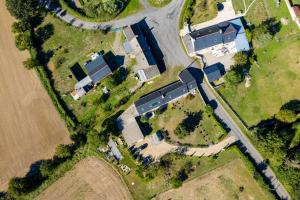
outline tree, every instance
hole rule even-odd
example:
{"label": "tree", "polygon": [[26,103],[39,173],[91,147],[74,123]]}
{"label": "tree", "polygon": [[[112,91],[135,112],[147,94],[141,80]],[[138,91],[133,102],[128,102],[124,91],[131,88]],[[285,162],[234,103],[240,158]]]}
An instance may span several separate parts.
{"label": "tree", "polygon": [[286,109],[281,109],[275,116],[276,119],[282,122],[287,123],[292,123],[296,121],[297,117],[296,113],[294,111]]}
{"label": "tree", "polygon": [[17,21],[12,24],[12,32],[15,33],[22,33],[26,31],[30,30],[31,26],[30,25],[27,21],[21,20],[19,21]]}
{"label": "tree", "polygon": [[36,17],[40,14],[41,10],[41,6],[40,5],[39,0],[6,0],[6,6],[12,16],[16,17],[17,19],[22,20],[29,22],[32,21],[32,18]]}
{"label": "tree", "polygon": [[25,192],[26,192],[27,188],[27,183],[26,179],[22,178],[15,177],[13,178],[9,181],[8,192],[8,193],[14,195],[12,196],[16,195],[20,195]]}
{"label": "tree", "polygon": [[239,52],[235,54],[233,58],[234,60],[235,65],[238,66],[243,66],[247,64],[248,59],[248,55],[244,52]]}
{"label": "tree", "polygon": [[55,162],[52,160],[43,160],[41,164],[39,169],[41,174],[43,177],[47,177],[52,173],[56,166]]}
{"label": "tree", "polygon": [[72,156],[72,152],[70,147],[67,145],[61,144],[56,147],[55,155],[56,157],[64,159],[64,158],[68,158]]}
{"label": "tree", "polygon": [[26,69],[30,69],[34,68],[38,66],[38,61],[35,59],[31,58],[27,58],[27,60],[23,61],[23,64]]}
{"label": "tree", "polygon": [[237,84],[242,82],[244,77],[243,76],[241,72],[239,71],[241,70],[236,69],[232,69],[232,70],[226,73],[225,78],[226,81],[232,84]]}
{"label": "tree", "polygon": [[30,31],[26,31],[23,33],[17,34],[15,37],[15,43],[17,48],[22,51],[28,49],[30,49],[33,45],[33,44]]}
{"label": "tree", "polygon": [[114,14],[118,13],[118,1],[116,0],[106,0],[104,1],[103,2],[103,10],[108,13],[110,14]]}

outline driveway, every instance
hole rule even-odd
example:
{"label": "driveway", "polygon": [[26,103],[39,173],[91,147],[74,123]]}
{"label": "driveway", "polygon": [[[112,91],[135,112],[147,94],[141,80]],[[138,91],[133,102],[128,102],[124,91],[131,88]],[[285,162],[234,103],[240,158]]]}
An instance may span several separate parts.
{"label": "driveway", "polygon": [[[184,146],[181,146],[170,144],[165,141],[161,141],[158,143],[154,143],[151,138],[153,136],[152,135],[148,136],[142,141],[135,146],[141,146],[146,143],[149,145],[146,148],[141,151],[141,153],[144,157],[151,156],[154,160],[158,160],[160,158],[164,155],[171,152],[175,152],[178,148],[182,148]],[[215,155],[224,150],[229,146],[233,144],[237,141],[236,137],[231,135],[222,141],[218,143],[208,147],[203,148],[199,147],[193,147],[189,148],[189,146],[185,151],[181,152],[185,155],[190,156],[196,156],[198,157]]]}
{"label": "driveway", "polygon": [[217,63],[221,63],[224,67],[225,71],[229,71],[231,66],[234,64],[233,58],[234,54],[229,54],[219,57],[217,57],[210,53],[206,53],[202,55],[204,56],[203,60],[203,63],[207,66],[209,66]]}
{"label": "driveway", "polygon": [[[222,3],[224,7],[221,11],[218,11],[217,16],[211,20],[198,24],[192,26],[191,28],[192,30],[196,30],[211,26],[217,24],[221,22],[228,21],[235,18],[242,16],[240,15],[236,15],[231,0],[228,0]],[[188,26],[186,26],[181,30],[180,31],[180,35],[183,36],[189,33],[189,31]]]}

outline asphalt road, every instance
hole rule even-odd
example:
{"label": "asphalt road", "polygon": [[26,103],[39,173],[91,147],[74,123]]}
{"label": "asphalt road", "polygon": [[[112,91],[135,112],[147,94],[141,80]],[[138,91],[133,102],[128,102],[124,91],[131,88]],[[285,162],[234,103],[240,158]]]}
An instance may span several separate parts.
{"label": "asphalt road", "polygon": [[[64,21],[73,25],[74,26],[86,29],[101,29],[107,26],[111,26],[114,30],[140,21],[144,19],[150,28],[160,48],[164,55],[164,60],[167,67],[178,66],[184,66],[186,67],[196,65],[191,58],[187,56],[181,45],[178,26],[180,13],[184,0],[173,0],[170,4],[163,8],[159,9],[152,8],[148,5],[147,0],[140,0],[145,9],[143,11],[122,19],[103,23],[99,23],[85,22],[75,18],[59,8],[57,6],[46,3],[51,11],[56,13],[58,17]],[[217,99],[209,85],[204,80],[200,86],[202,90],[209,101],[215,105],[215,112],[219,117],[227,126],[231,130],[230,134],[238,138],[242,147],[249,155],[270,183],[270,184],[281,199],[291,199],[288,193],[276,177],[271,168],[264,163],[264,159],[249,140],[243,133],[233,119],[229,115]],[[49,2],[49,0],[44,1]]]}

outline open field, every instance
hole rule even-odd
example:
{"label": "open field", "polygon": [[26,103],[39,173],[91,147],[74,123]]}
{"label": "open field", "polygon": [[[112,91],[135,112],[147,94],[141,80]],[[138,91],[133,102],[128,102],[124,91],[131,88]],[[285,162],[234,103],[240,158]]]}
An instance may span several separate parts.
{"label": "open field", "polygon": [[5,6],[5,1],[1,1],[0,4],[0,95],[0,109],[1,113],[0,118],[0,155],[1,159],[0,166],[0,191],[6,189],[9,179],[15,176],[22,176],[27,173],[31,164],[38,160],[52,157],[56,146],[61,143],[66,143],[70,142],[68,132],[53,105],[51,101],[40,82],[34,70],[30,71],[26,70],[22,65],[22,61],[28,57],[28,53],[22,53],[17,50],[14,43],[14,38],[10,28],[13,21]]}
{"label": "open field", "polygon": [[[223,87],[219,88],[219,91],[241,118],[245,121],[248,126],[252,126],[263,120],[271,117],[278,112],[281,106],[291,100],[300,98],[300,89],[298,86],[300,83],[300,66],[299,53],[300,49],[299,32],[294,23],[288,16],[290,16],[284,3],[281,4],[280,8],[273,8],[273,1],[269,0],[262,1],[258,1],[254,4],[261,5],[257,3],[265,2],[264,8],[271,8],[263,11],[280,20],[281,17],[287,16],[289,20],[289,25],[283,25],[280,31],[275,37],[275,38],[262,47],[256,48],[254,52],[257,56],[258,62],[252,66],[250,70],[251,80],[251,87],[247,89],[244,87],[244,83],[237,86]],[[252,23],[259,22],[262,15],[252,14],[258,18],[252,18]],[[254,7],[253,7],[248,11],[251,13]]]}
{"label": "open field", "polygon": [[132,198],[127,188],[124,184],[117,172],[112,169],[106,162],[95,157],[90,157],[84,159],[77,163],[73,169],[65,174],[65,175],[39,195],[36,199],[39,200],[67,200],[71,199],[74,200],[95,200],[99,199],[104,200],[128,200]]}
{"label": "open field", "polygon": [[272,199],[272,197],[268,195],[263,191],[247,169],[244,164],[240,159],[236,159],[221,167],[214,170],[203,176],[194,179],[183,184],[183,186],[177,189],[173,189],[163,193],[159,195],[154,199],[159,200],[168,200],[166,199],[179,200],[184,199],[188,200],[192,200],[198,197],[197,199],[207,199],[230,200],[235,199],[246,200],[263,200]]}
{"label": "open field", "polygon": [[[170,104],[169,105],[166,111],[150,120],[151,127],[153,128],[153,132],[164,129],[163,130],[167,131],[171,141],[175,142],[179,142],[184,144],[201,145],[207,145],[217,143],[224,138],[226,134],[223,128],[219,124],[213,116],[205,111],[205,105],[202,101],[198,93],[193,97],[192,95],[188,96]],[[174,132],[176,128],[187,116],[188,112],[197,113],[201,114],[199,126],[195,128],[193,132],[183,138],[179,138]]]}

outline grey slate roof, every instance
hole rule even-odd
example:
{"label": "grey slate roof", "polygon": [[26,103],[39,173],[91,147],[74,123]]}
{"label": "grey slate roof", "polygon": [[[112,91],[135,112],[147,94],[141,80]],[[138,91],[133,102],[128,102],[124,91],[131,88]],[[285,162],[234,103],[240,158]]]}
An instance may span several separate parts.
{"label": "grey slate roof", "polygon": [[112,73],[111,69],[110,68],[105,61],[102,55],[100,55],[94,60],[93,60],[85,65],[85,67],[94,84],[101,80],[108,75]]}
{"label": "grey slate roof", "polygon": [[170,102],[171,101],[188,93],[192,90],[198,87],[196,81],[187,69],[186,69],[180,73],[179,78],[180,76],[180,81],[177,81],[157,90],[151,93],[144,96],[134,103],[138,112],[140,115],[150,111],[158,108]]}
{"label": "grey slate roof", "polygon": [[237,33],[238,32],[236,27],[232,24],[228,22],[224,22],[219,24],[215,25],[202,29],[191,32],[190,35],[194,40],[194,50],[197,51],[220,44],[225,43],[231,42],[235,40]]}
{"label": "grey slate roof", "polygon": [[142,77],[140,77],[142,81],[147,81],[159,75],[160,73],[155,59],[143,34],[142,33],[138,24],[133,24],[135,25],[131,25],[124,28],[124,33],[126,37],[127,41],[124,46],[125,46],[126,52],[131,53],[135,55],[137,61],[137,65],[135,65],[135,72],[142,70]]}
{"label": "grey slate roof", "polygon": [[222,77],[221,72],[217,64],[213,65],[203,68],[203,70],[209,82],[212,82],[221,78]]}

